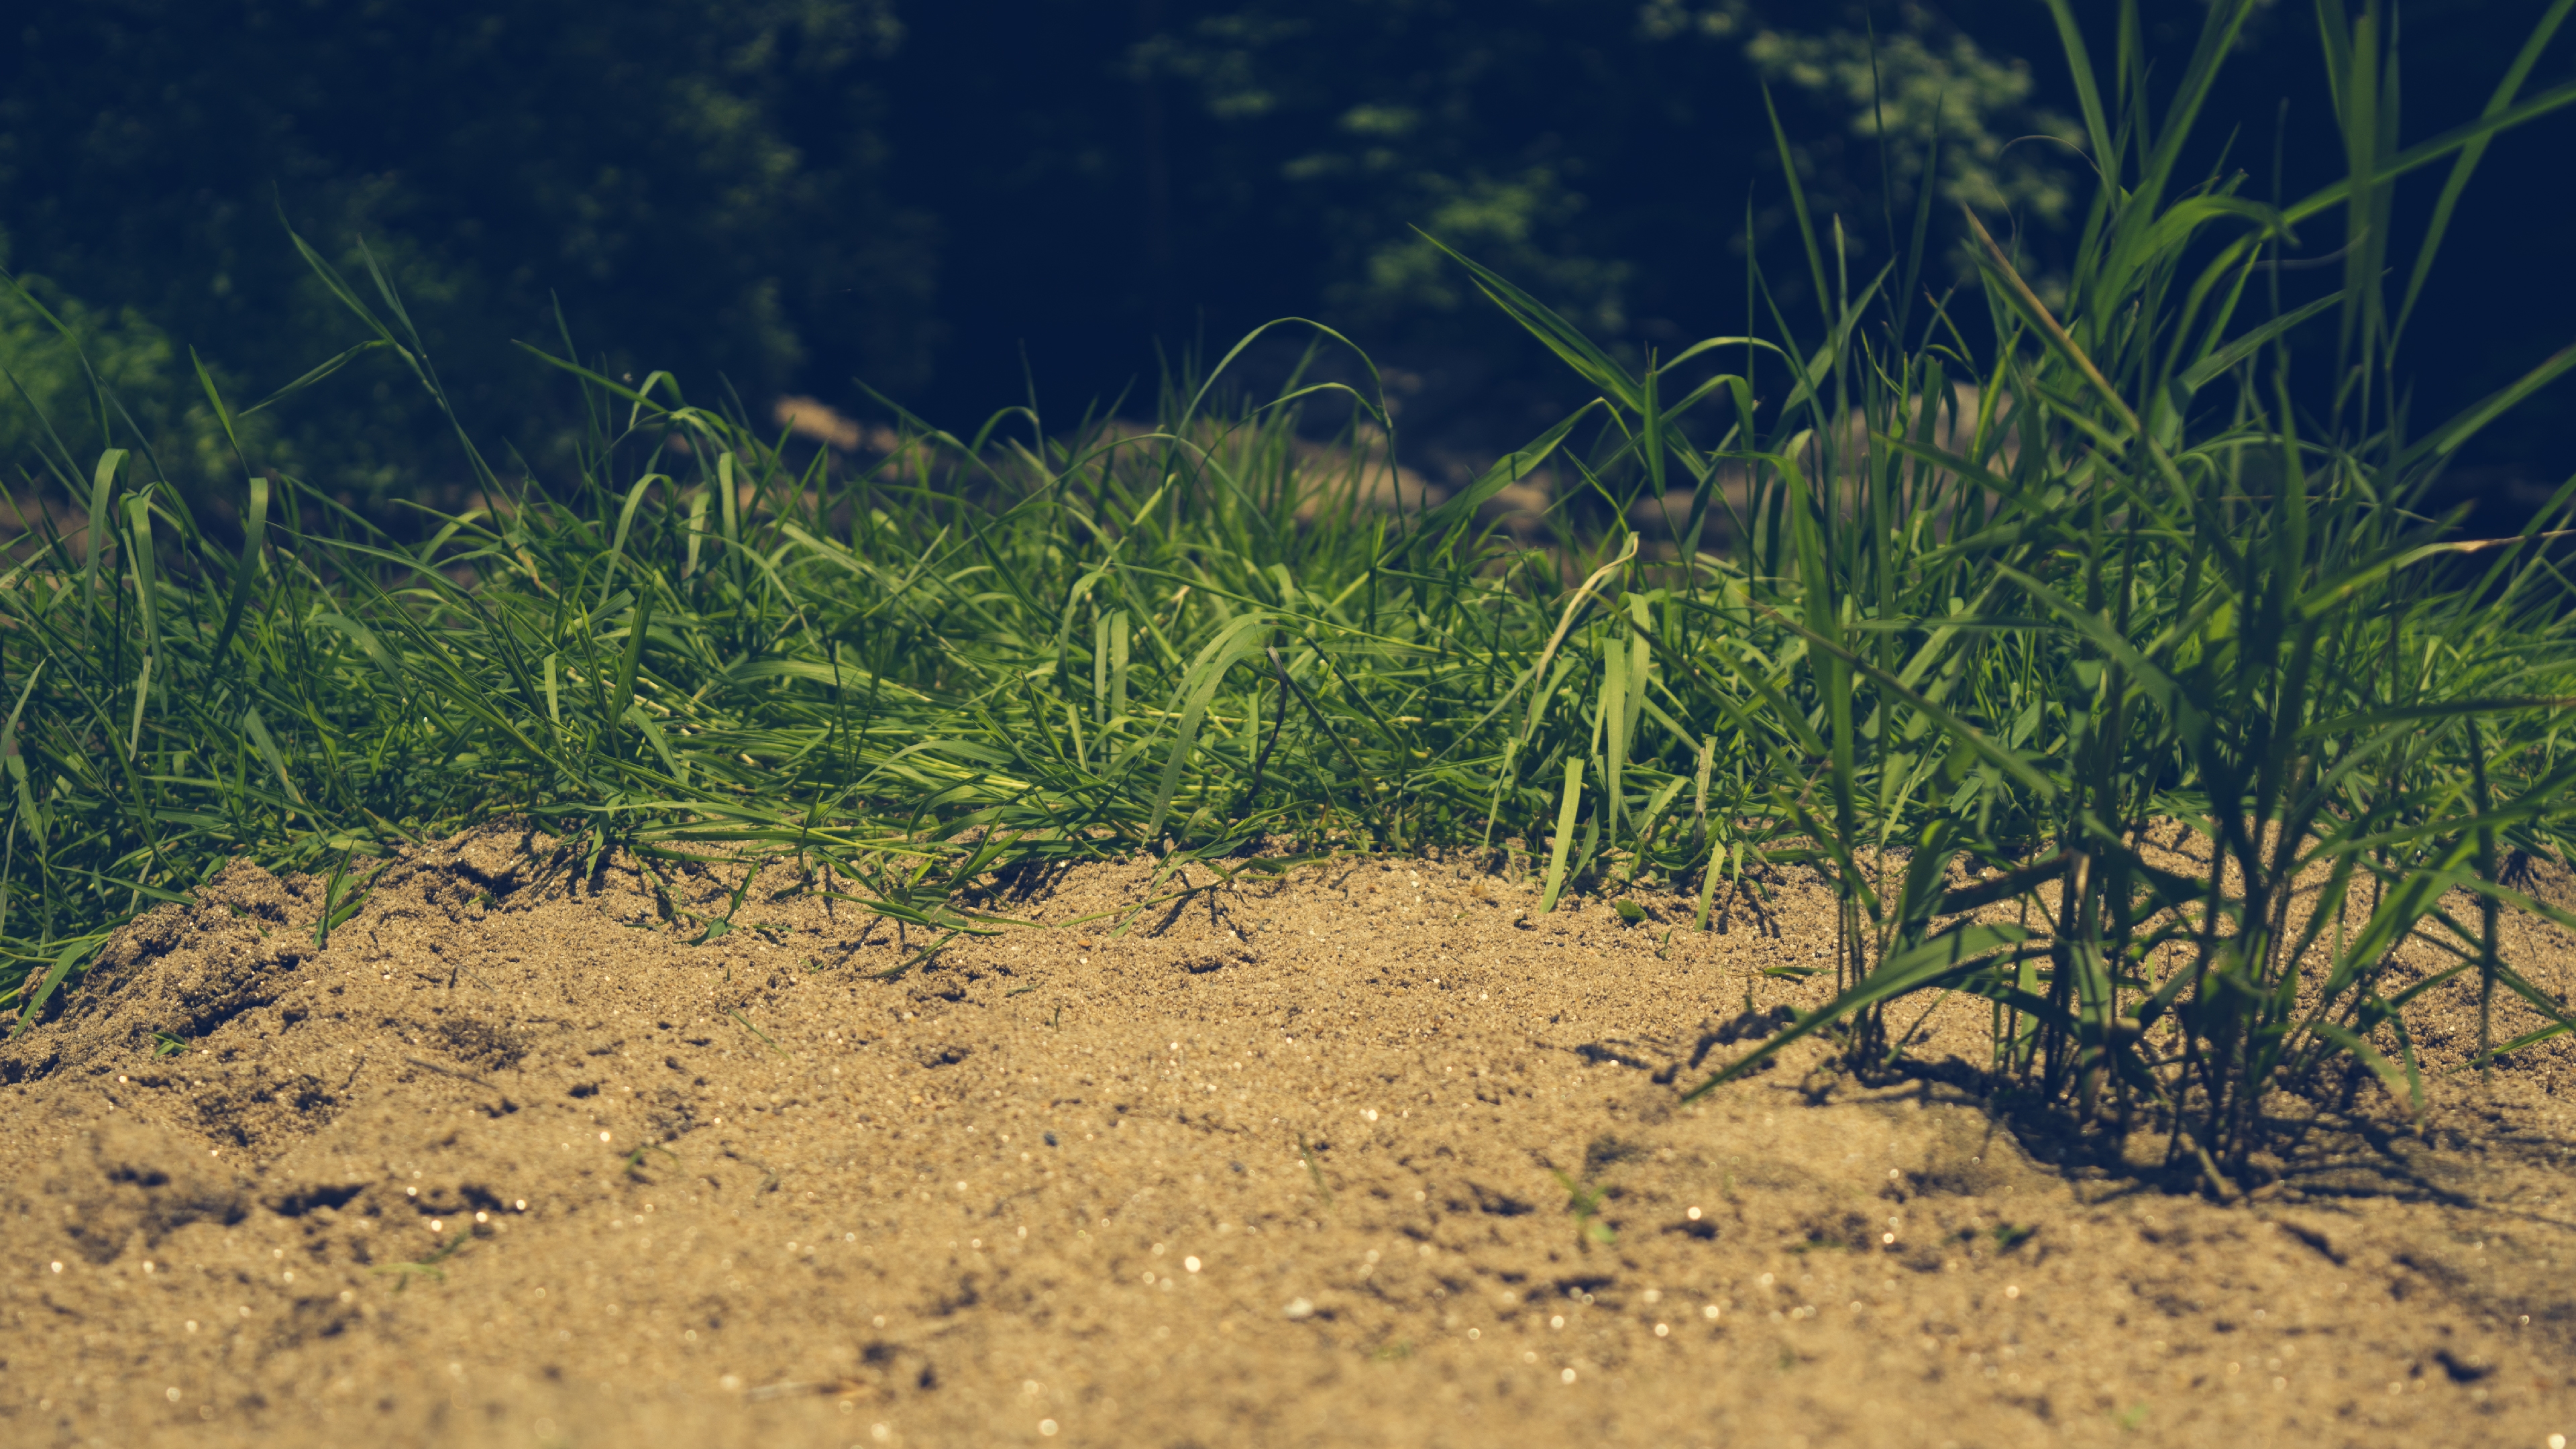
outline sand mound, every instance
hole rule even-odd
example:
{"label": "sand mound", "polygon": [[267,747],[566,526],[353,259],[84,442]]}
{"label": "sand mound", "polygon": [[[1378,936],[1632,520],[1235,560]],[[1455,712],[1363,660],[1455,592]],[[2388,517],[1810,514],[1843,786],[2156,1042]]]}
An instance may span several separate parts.
{"label": "sand mound", "polygon": [[[2219,1208],[1989,1108],[1968,1069],[1869,1090],[1818,1070],[1816,1050],[1690,1107],[1664,1070],[1738,1015],[1803,999],[1763,967],[1817,963],[1832,939],[1830,899],[1798,881],[1704,936],[1672,900],[1632,927],[1598,904],[1533,919],[1534,892],[1452,863],[1334,864],[1234,888],[1133,863],[997,886],[993,908],[1049,927],[966,941],[889,981],[925,944],[776,864],[757,875],[724,933],[672,929],[630,862],[586,875],[542,837],[488,832],[395,863],[323,943],[323,884],[239,866],[121,934],[80,988],[0,1052],[0,1212],[13,1253],[0,1283],[0,1434],[14,1444],[1247,1444],[1955,1444],[2217,1442],[2536,1444],[2576,1426],[2576,1235],[2563,1052],[2446,1088],[2422,1137],[2398,1129],[2374,1098],[2308,1126],[2253,1204]],[[740,867],[662,864],[681,903],[720,915]],[[2517,924],[2516,963],[2543,980],[2566,969],[2564,938]],[[1933,1041],[1973,1056],[1983,1006],[1936,1017]]]}

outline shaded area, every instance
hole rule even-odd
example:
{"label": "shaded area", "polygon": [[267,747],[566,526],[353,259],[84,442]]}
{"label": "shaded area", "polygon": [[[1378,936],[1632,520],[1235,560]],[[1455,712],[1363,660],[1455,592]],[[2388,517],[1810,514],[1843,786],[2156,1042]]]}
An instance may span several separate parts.
{"label": "shaded area", "polygon": [[[2068,147],[2077,108],[2055,32],[2039,5],[1768,7],[1732,0],[1287,5],[1143,0],[1133,6],[652,3],[607,14],[563,6],[178,6],[140,1],[28,9],[0,93],[0,224],[8,267],[36,277],[187,473],[231,490],[235,470],[187,361],[192,348],[246,402],[357,338],[284,241],[279,212],[354,272],[362,240],[405,293],[472,426],[557,469],[580,413],[509,341],[558,345],[557,304],[580,352],[619,374],[675,367],[696,399],[762,411],[784,392],[861,408],[856,378],[957,429],[1028,393],[1067,423],[1277,315],[1317,316],[1347,330],[1389,368],[1410,462],[1436,475],[1516,445],[1583,397],[1412,235],[1419,224],[1501,268],[1627,354],[1747,330],[1746,230],[1793,322],[1815,315],[1760,90],[1770,84],[1818,214],[1843,216],[1851,265],[1864,277],[1893,253],[1940,102],[1944,198],[2009,209],[2040,257],[2063,253],[2081,216],[2083,164]],[[2576,123],[2559,116],[2497,144],[2416,319],[2404,381],[2420,419],[2447,416],[2576,336],[2576,301],[2555,278],[2571,200],[2550,177]],[[263,422],[253,451],[354,500],[380,500],[467,484],[436,413],[395,369],[370,361],[322,397]],[[2243,167],[2250,193],[2302,194],[2342,164],[2307,14],[2275,5],[2256,18],[2186,172]],[[2474,116],[2532,18],[2531,6],[2436,0],[2405,11],[2406,139]],[[2572,467],[2563,383],[2463,457],[2452,490],[2501,528]],[[30,313],[3,307],[0,348],[84,456],[81,376]],[[2151,95],[2178,75],[2204,7],[2145,7]],[[1258,357],[1247,379],[1258,393],[1294,364],[1294,348]],[[14,396],[0,438],[13,455],[37,444]],[[2562,36],[2526,90],[2565,79],[2570,43]],[[2106,19],[2086,17],[2097,62],[2116,48]]]}

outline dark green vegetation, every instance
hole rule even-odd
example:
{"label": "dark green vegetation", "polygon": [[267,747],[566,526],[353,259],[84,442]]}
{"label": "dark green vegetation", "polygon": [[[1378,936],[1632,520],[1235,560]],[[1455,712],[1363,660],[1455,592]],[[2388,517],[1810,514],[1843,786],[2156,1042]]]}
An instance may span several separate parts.
{"label": "dark green vegetation", "polygon": [[[1777,105],[1814,216],[1842,215],[1854,267],[1871,273],[1907,248],[1900,224],[1928,171],[1938,192],[1925,278],[1937,291],[1972,271],[1955,207],[1974,204],[2048,288],[2066,278],[2087,195],[2081,109],[2039,0],[1833,0],[1156,0],[1106,7],[1077,0],[640,0],[612,9],[560,0],[378,0],[325,7],[277,0],[21,0],[0,45],[0,261],[68,319],[200,508],[239,490],[224,436],[195,387],[192,351],[239,397],[259,398],[360,335],[284,240],[282,219],[353,275],[372,257],[397,283],[461,415],[504,473],[562,476],[578,465],[580,395],[509,343],[556,345],[558,308],[585,359],[613,377],[668,366],[701,402],[739,396],[756,417],[791,392],[885,423],[854,378],[930,418],[965,419],[1031,391],[1064,413],[1152,386],[1159,355],[1207,357],[1270,317],[1318,317],[1368,347],[1403,413],[1405,462],[1444,482],[1472,474],[1586,399],[1410,229],[1415,224],[1512,277],[1633,368],[1650,348],[1769,327],[1740,284],[1747,236],[1793,316],[1816,305],[1763,89]],[[2576,329],[2576,305],[2549,288],[2576,205],[2564,187],[2483,187],[2467,196],[2402,379],[2430,415],[2486,393]],[[455,508],[469,488],[436,403],[382,356],[257,417],[258,457],[401,532],[404,498]],[[2272,4],[2248,22],[2184,168],[2251,168],[2292,197],[2333,179],[2341,154],[2307,4]],[[2403,16],[2413,122],[2473,113],[2539,0],[2412,0]],[[2482,432],[2447,485],[2512,528],[2576,456],[2539,407]],[[81,429],[82,370],[37,318],[0,297],[0,360],[88,456],[108,442]],[[2159,96],[2181,75],[2203,10],[2198,0],[2151,0],[2135,27]],[[2547,176],[2576,140],[2576,114],[2500,138],[2490,169]],[[0,381],[0,461],[32,448],[32,412]],[[1298,354],[1291,345],[1244,358],[1233,376],[1255,392],[1274,388]],[[2293,338],[2306,384],[2333,375],[2331,328]],[[2560,36],[2534,82],[2566,76],[2576,37]],[[2292,301],[2314,297],[2331,272],[2288,273]]]}
{"label": "dark green vegetation", "polygon": [[[1503,326],[1404,224],[1419,219],[1615,335],[1738,299],[1725,270],[1699,266],[1709,236],[1733,232],[1770,150],[1758,144],[1757,76],[1772,75],[1811,149],[1809,183],[1855,199],[1879,185],[1847,88],[1864,43],[1856,17],[1784,15],[1787,32],[1736,4],[1671,6],[1644,25],[1629,0],[1509,0],[1470,7],[1198,2],[1109,9],[1059,0],[931,5],[885,0],[646,0],[612,10],[558,0],[316,7],[264,0],[39,0],[15,10],[0,64],[0,259],[70,319],[188,488],[217,491],[232,474],[220,430],[197,396],[188,351],[253,398],[299,374],[348,319],[284,242],[281,217],[344,267],[384,266],[452,379],[451,403],[513,473],[498,439],[550,472],[574,465],[578,396],[508,345],[553,336],[557,309],[605,373],[674,367],[695,396],[818,394],[854,411],[853,377],[936,416],[1023,395],[1023,355],[1050,399],[1113,396],[1172,351],[1282,315],[1331,316],[1420,369],[1458,345],[1490,346]],[[2063,220],[2072,156],[2002,140],[2072,122],[2031,112],[2027,74],[1929,19],[1887,46],[1892,130],[1919,143],[1941,101],[1950,192]],[[466,480],[439,448],[440,410],[390,363],[370,362],[258,420],[265,458],[399,526],[388,500],[451,501]],[[31,315],[0,301],[0,360],[70,429],[81,371]],[[1523,354],[1477,446],[1512,443],[1533,404],[1565,405],[1542,363]],[[1716,170],[1673,187],[1650,158],[1674,147],[1703,155]],[[22,451],[32,419],[0,382],[0,450]],[[1776,184],[1761,203],[1766,236],[1787,218]]]}
{"label": "dark green vegetation", "polygon": [[[765,402],[825,340],[828,378],[863,373],[897,389],[921,380],[935,264],[929,218],[885,197],[879,66],[901,37],[891,10],[867,0],[737,4],[668,0],[613,9],[548,0],[451,5],[42,0],[13,8],[0,65],[0,260],[63,312],[191,493],[237,479],[221,430],[196,389],[190,353],[253,398],[303,372],[317,350],[353,342],[345,313],[284,242],[284,220],[354,267],[363,249],[400,282],[424,337],[445,360],[475,364],[451,400],[488,435],[554,463],[574,411],[510,354],[510,337],[547,335],[556,301],[574,325],[721,377]],[[452,496],[467,479],[431,446],[445,431],[438,407],[393,366],[361,366],[325,390],[255,420],[263,457],[350,501]],[[80,370],[27,311],[0,300],[0,360],[70,433],[81,433]],[[0,382],[0,448],[14,456],[31,444],[32,419]]]}
{"label": "dark green vegetation", "polygon": [[[807,863],[814,882],[928,931],[1004,929],[957,912],[955,888],[988,870],[1144,849],[1223,873],[1262,834],[1348,851],[1532,842],[1552,908],[1564,890],[1695,881],[1702,906],[1765,860],[1815,860],[1842,882],[1841,1000],[1777,1039],[1831,1028],[1863,1070],[1904,1049],[1892,1002],[1960,990],[1996,1004],[1995,1069],[2072,1113],[2145,1114],[2223,1192],[2258,1141],[2263,1094],[2360,1063],[2410,1095],[2407,1003],[2463,973],[2553,1022],[2499,1052],[2567,1031],[2569,1016],[2495,956],[2512,852],[2567,854],[2571,611],[2548,545],[2576,483],[2517,538],[2465,541],[2417,504],[2467,438],[2576,361],[2563,351],[2459,417],[2415,423],[2390,368],[2434,253],[2390,254],[2393,182],[2429,167],[2465,186],[2492,135],[2576,100],[2576,86],[2526,92],[2526,71],[2576,2],[2554,2],[2480,117],[2401,150],[2383,12],[2324,22],[2349,163],[2346,180],[2282,205],[2176,165],[2251,0],[2218,4],[2170,104],[2151,110],[2128,29],[2098,69],[2061,6],[2090,151],[2103,165],[2062,304],[2045,303],[1973,217],[1981,287],[1919,301],[1924,249],[1868,270],[1798,201],[1809,310],[1769,306],[1769,341],[1721,337],[1631,369],[1497,274],[1455,257],[1489,298],[1571,367],[1598,399],[1441,506],[1394,515],[1361,508],[1367,449],[1319,464],[1296,447],[1295,414],[1340,385],[1295,388],[1262,409],[1177,389],[1147,436],[1006,412],[966,439],[926,430],[862,477],[788,464],[769,440],[657,375],[630,386],[557,359],[591,408],[579,470],[516,493],[464,445],[496,506],[400,546],[250,458],[237,547],[218,542],[138,457],[46,454],[105,529],[29,553],[5,579],[6,942],[15,999],[40,1005],[118,920],[244,851],[363,890],[368,858],[402,841],[509,813],[597,850],[719,844]],[[1688,567],[1616,527],[1522,550],[1477,525],[1479,504],[1542,469],[1560,499],[1663,499]],[[434,398],[442,389],[391,288],[308,257],[319,277]],[[2322,302],[2282,311],[2272,261],[2315,232],[2340,235],[2344,286]],[[2287,340],[2307,328],[2337,336],[2328,412],[2293,408]],[[2388,952],[2410,936],[2456,957],[2448,973],[2398,987]],[[2144,853],[2147,833],[2197,835],[2214,864],[2182,875]],[[1931,197],[1890,227],[1927,235]]]}

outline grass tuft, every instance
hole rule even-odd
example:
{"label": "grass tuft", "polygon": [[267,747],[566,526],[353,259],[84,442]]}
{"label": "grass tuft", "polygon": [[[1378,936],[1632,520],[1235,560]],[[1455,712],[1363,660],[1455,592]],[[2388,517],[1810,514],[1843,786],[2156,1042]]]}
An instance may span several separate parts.
{"label": "grass tuft", "polygon": [[[763,860],[892,922],[917,967],[955,939],[1013,928],[958,904],[979,878],[1147,852],[1183,895],[1229,879],[1247,856],[1484,849],[1517,871],[1545,852],[1544,913],[1575,891],[1695,886],[1700,930],[1786,865],[1822,870],[1842,901],[1833,998],[1699,1084],[1711,1091],[1806,1035],[1829,1034],[1853,1071],[1882,1072],[1907,1047],[1886,1016],[1904,998],[1962,992],[1990,1004],[1995,1075],[2081,1124],[2154,1125],[2214,1193],[2244,1185],[2266,1094],[2361,1071],[2420,1102],[2408,1006],[2463,977],[2542,1023],[2478,1052],[2483,1064],[2567,1032],[2576,1021],[2495,952],[2499,907],[2573,919],[2514,888],[2499,862],[2566,851],[2576,765],[2560,739],[2576,684],[2562,551],[2575,482],[2515,538],[2465,539],[2423,500],[2469,437],[2576,362],[2566,351],[2456,419],[2409,418],[2394,349],[2460,189],[2497,132],[2576,100],[2576,87],[2520,95],[2539,32],[2478,119],[2400,149],[2381,12],[2324,24],[2351,174],[2294,204],[2254,200],[2239,173],[2184,174],[2185,140],[2256,0],[2220,0],[2160,116],[2128,85],[2106,110],[2073,11],[2053,0],[2103,177],[2064,287],[2038,287],[1980,217],[1964,217],[1980,288],[1907,297],[1927,243],[1864,279],[1799,204],[1819,319],[1624,362],[1494,271],[1448,255],[1599,397],[1448,499],[1390,485],[1393,420],[1376,395],[1330,383],[1230,401],[1217,373],[1167,390],[1154,426],[1006,410],[963,437],[912,420],[873,464],[795,451],[741,413],[547,356],[588,402],[580,465],[558,478],[495,468],[461,425],[457,455],[481,499],[398,539],[261,460],[210,376],[206,398],[239,453],[242,492],[227,518],[199,518],[138,438],[85,464],[56,448],[35,458],[1,595],[0,999],[28,1030],[121,922],[243,856],[326,876],[317,945],[364,900],[369,860],[501,816],[549,833],[583,871],[621,851],[659,885],[677,858],[730,851],[748,873],[717,916],[660,893],[668,928],[723,936]],[[364,292],[303,249],[365,336],[444,403],[439,373],[381,277]],[[2398,306],[2386,302],[2396,178],[2444,162],[2452,176]],[[2277,264],[2342,225],[2336,289],[2294,299]],[[2291,344],[2334,332],[2337,370],[2312,407],[2290,381]],[[1503,534],[1485,505],[1539,487],[1553,498],[1542,538]],[[1334,449],[1302,436],[1324,401],[1355,417]],[[1659,503],[1669,540],[1629,528]],[[2401,946],[2446,964],[2401,975]]]}

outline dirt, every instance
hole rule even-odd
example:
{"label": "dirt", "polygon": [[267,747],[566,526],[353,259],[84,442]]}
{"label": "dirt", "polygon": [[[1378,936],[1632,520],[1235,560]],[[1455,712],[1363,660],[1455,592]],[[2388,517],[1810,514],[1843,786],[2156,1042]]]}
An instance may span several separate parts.
{"label": "dirt", "polygon": [[[2119,1142],[2065,1132],[1984,1095],[1985,1006],[1946,1005],[1924,1029],[1921,1071],[1863,1085],[1810,1045],[1693,1103],[1682,1091],[1829,980],[1830,896],[1793,873],[1695,933],[1689,901],[1642,891],[1635,925],[1598,900],[1539,917],[1531,883],[1455,861],[1342,861],[1220,883],[1139,860],[998,885],[982,909],[1028,923],[946,945],[827,896],[849,885],[768,865],[719,934],[666,921],[645,876],[621,858],[587,876],[543,838],[489,832],[401,860],[318,946],[326,884],[240,865],[120,934],[78,991],[0,1050],[0,1440],[12,1444],[1468,1445],[2557,1444],[2576,1429],[2576,1206],[2569,1194],[2576,1056],[2561,1039],[2493,1073],[2440,1076],[2419,1123],[2372,1084],[2299,1120],[2250,1198],[2223,1205]],[[2555,927],[2511,920],[2507,959],[2559,990],[2576,951]],[[677,905],[722,917],[742,870],[663,863]],[[2434,1000],[2425,1033],[2438,1066],[2475,1043],[2473,994]]]}

